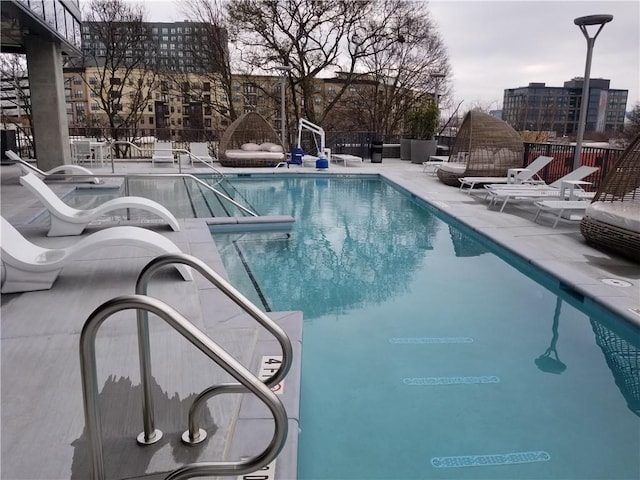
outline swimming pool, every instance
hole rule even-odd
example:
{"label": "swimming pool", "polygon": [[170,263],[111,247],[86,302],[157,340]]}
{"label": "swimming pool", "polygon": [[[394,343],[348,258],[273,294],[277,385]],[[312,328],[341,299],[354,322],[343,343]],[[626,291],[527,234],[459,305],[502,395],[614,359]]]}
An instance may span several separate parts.
{"label": "swimming pool", "polygon": [[305,316],[298,473],[300,479],[448,478],[525,479],[634,479],[640,477],[639,331],[603,310],[585,310],[581,302],[544,275],[512,266],[493,245],[446,221],[435,210],[408,197],[380,179],[283,177],[256,180],[239,178],[232,183],[248,202],[258,206],[261,214],[290,214],[297,219],[292,233],[213,234],[232,283],[264,310],[302,310]]}

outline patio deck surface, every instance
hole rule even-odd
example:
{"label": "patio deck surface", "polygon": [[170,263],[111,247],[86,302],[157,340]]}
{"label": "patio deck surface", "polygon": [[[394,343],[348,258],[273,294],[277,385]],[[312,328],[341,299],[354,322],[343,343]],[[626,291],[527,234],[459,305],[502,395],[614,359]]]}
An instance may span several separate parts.
{"label": "patio deck surface", "polygon": [[[90,471],[83,413],[78,347],[81,328],[88,315],[103,302],[121,295],[133,294],[136,275],[152,257],[137,249],[108,248],[67,265],[51,290],[2,295],[1,320],[1,396],[2,460],[0,477],[4,479],[88,479]],[[119,313],[106,321],[97,338],[97,360],[107,478],[160,478],[187,462],[233,459],[259,453],[271,439],[272,422],[265,407],[240,395],[229,395],[208,402],[202,419],[211,436],[198,447],[184,447],[178,439],[186,427],[186,412],[194,395],[213,384],[232,380],[203,355],[157,319],[151,318],[151,339],[157,426],[166,434],[157,445],[136,447],[135,438],[142,428],[135,316],[131,311]],[[326,174],[378,174],[539,267],[589,301],[605,306],[640,326],[640,265],[589,247],[579,233],[578,223],[561,220],[553,230],[554,216],[542,213],[537,223],[532,222],[537,209],[531,204],[509,204],[502,213],[489,208],[482,198],[441,184],[438,179],[423,172],[423,166],[388,158],[377,164],[331,164]],[[183,282],[174,271],[161,271],[150,283],[149,293],[174,307],[257,374],[262,356],[280,354],[278,345],[232,302],[197,274],[195,282]],[[294,345],[295,363],[285,382],[282,396],[289,418],[289,434],[286,446],[276,462],[276,479],[295,478],[302,337],[302,312],[278,312],[269,314],[288,332]],[[43,208],[18,181],[18,168],[12,164],[1,166],[1,214],[36,244],[49,247],[72,245],[74,238],[46,238],[47,225],[28,224]],[[224,276],[224,269],[204,219],[180,219],[182,230],[176,233],[161,225],[149,226],[173,241],[184,251],[195,255]],[[176,171],[165,165],[152,170],[150,163],[116,163],[116,173]],[[228,169],[217,167],[229,173],[317,173],[312,167],[293,167],[289,169]],[[68,182],[51,182],[58,195],[75,187]],[[632,284],[626,288],[603,284],[602,279],[615,279]],[[183,173],[207,172],[204,168],[184,168]],[[107,165],[94,171],[109,173]]]}

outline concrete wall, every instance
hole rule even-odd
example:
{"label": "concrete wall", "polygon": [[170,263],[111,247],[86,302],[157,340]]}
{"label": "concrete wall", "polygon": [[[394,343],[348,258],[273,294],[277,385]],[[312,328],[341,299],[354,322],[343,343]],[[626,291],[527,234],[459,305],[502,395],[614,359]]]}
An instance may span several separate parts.
{"label": "concrete wall", "polygon": [[34,140],[38,167],[44,171],[60,165],[71,163],[71,157],[66,110],[61,50],[59,44],[34,36],[26,36],[25,40],[32,109],[32,123],[34,127]]}

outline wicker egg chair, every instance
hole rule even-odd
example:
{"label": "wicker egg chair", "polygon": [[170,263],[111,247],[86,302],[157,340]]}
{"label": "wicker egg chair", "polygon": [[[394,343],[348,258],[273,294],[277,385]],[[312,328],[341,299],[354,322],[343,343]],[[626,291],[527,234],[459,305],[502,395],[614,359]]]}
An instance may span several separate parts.
{"label": "wicker egg chair", "polygon": [[[222,166],[233,167],[272,167],[285,159],[282,143],[277,133],[262,115],[256,112],[248,112],[236,119],[225,131],[219,144],[219,160]],[[266,144],[280,147],[269,150],[254,148]]]}
{"label": "wicker egg chair", "polygon": [[524,144],[522,136],[505,122],[495,117],[479,111],[469,111],[465,117],[456,137],[455,142],[450,153],[449,161],[444,163],[437,171],[438,178],[445,184],[459,187],[460,183],[458,179],[464,177],[507,177],[508,169],[522,167],[524,155]]}
{"label": "wicker egg chair", "polygon": [[579,226],[582,234],[589,244],[602,249],[614,252],[634,260],[640,263],[640,133],[622,154],[602,182],[593,200],[586,210]]}

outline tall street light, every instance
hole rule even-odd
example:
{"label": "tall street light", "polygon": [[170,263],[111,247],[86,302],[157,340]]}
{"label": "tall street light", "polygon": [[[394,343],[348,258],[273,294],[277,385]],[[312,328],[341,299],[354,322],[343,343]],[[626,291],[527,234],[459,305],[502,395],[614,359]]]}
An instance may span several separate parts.
{"label": "tall street light", "polygon": [[282,72],[281,83],[281,138],[283,146],[286,152],[287,147],[286,136],[286,106],[285,102],[286,82],[286,73],[291,71],[292,67],[288,65],[283,65],[275,67],[276,70],[280,70]]}
{"label": "tall street light", "polygon": [[445,74],[441,73],[433,73],[429,76],[435,80],[435,90],[434,97],[436,105],[439,110],[439,91],[440,79],[445,78]]}
{"label": "tall street light", "polygon": [[[612,15],[605,14],[601,15],[594,15],[579,17],[574,20],[574,24],[578,26],[587,40],[587,53],[583,85],[578,128],[573,165],[574,170],[579,167],[581,154],[582,142],[586,125],[586,118],[589,100],[589,82],[593,48],[597,37],[604,25],[613,19]],[[586,26],[598,25],[599,27],[594,36],[590,38]]]}

